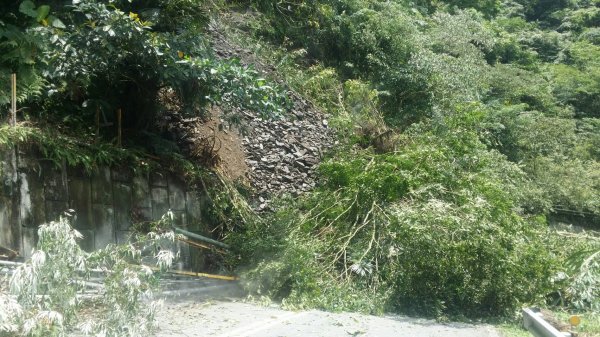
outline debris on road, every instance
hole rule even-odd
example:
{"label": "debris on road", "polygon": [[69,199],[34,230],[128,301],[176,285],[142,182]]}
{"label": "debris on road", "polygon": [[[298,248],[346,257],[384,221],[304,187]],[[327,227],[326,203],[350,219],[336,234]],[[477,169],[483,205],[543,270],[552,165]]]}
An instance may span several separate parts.
{"label": "debris on road", "polygon": [[185,301],[167,302],[157,317],[158,330],[155,336],[166,337],[203,336],[226,337],[251,337],[255,336],[268,337],[284,336],[288,337],[321,336],[325,337],[350,336],[395,337],[400,336],[425,337],[500,337],[499,333],[490,325],[477,325],[457,323],[441,324],[431,320],[410,318],[401,316],[389,316],[381,317],[352,313],[331,313],[314,310],[306,311],[286,311],[274,306],[261,306],[248,303],[229,301],[195,300],[188,296]]}

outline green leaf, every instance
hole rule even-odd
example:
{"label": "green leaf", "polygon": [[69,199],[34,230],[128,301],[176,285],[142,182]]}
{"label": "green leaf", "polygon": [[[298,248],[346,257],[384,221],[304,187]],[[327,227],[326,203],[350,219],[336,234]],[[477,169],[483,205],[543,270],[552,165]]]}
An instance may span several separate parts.
{"label": "green leaf", "polygon": [[50,6],[46,5],[43,5],[39,7],[38,6],[36,20],[39,22],[45,19],[48,15],[50,11]]}
{"label": "green leaf", "polygon": [[51,16],[50,15],[50,19],[52,20],[52,26],[56,28],[65,29],[66,29],[66,27],[64,23],[59,19],[55,17]]}
{"label": "green leaf", "polygon": [[19,11],[24,14],[33,18],[37,18],[38,14],[36,10],[35,9],[35,5],[32,1],[26,0],[21,3],[19,7]]}

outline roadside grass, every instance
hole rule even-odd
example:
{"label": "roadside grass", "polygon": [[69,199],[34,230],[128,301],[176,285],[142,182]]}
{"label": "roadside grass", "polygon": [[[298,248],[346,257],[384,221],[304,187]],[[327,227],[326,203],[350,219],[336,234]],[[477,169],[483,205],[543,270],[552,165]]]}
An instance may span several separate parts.
{"label": "roadside grass", "polygon": [[521,324],[513,323],[503,323],[496,326],[500,333],[502,337],[531,337],[531,334],[526,330],[519,325]]}
{"label": "roadside grass", "polygon": [[[578,333],[578,337],[595,337],[600,336],[600,313],[594,312],[585,312],[577,315],[581,318],[581,324],[574,330]],[[557,318],[563,321],[567,321],[572,314],[565,311],[558,311],[554,312]]]}
{"label": "roadside grass", "polygon": [[[600,336],[600,313],[590,312],[578,314],[581,320],[581,324],[573,331],[578,332],[577,337],[595,337]],[[495,325],[497,329],[503,337],[529,337],[533,336],[517,322],[506,322]],[[560,321],[568,322],[569,318],[572,314],[565,311],[555,311],[554,314]]]}

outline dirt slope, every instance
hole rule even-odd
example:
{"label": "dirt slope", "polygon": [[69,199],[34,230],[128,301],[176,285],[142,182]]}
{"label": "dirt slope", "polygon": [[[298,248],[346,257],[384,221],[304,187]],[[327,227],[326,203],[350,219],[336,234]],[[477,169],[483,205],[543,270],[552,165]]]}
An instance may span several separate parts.
{"label": "dirt slope", "polygon": [[[258,210],[268,208],[268,201],[271,195],[281,193],[288,193],[296,195],[309,190],[315,186],[315,169],[326,151],[330,148],[334,141],[332,132],[328,127],[328,122],[325,116],[307,101],[289,89],[288,94],[293,103],[293,107],[289,114],[278,120],[263,120],[253,111],[241,111],[248,129],[241,139],[245,155],[245,161],[249,168],[247,176],[252,186],[259,197]],[[220,31],[217,25],[211,25],[209,32],[213,42],[213,46],[216,56],[222,58],[238,58],[244,64],[253,64],[259,72],[270,78],[278,78],[273,72],[273,67],[256,59],[251,51],[236,45],[227,39],[226,35]]]}
{"label": "dirt slope", "polygon": [[[315,169],[334,141],[333,131],[329,129],[327,118],[310,103],[292,90],[286,91],[294,107],[281,118],[274,120],[262,120],[257,112],[244,110],[234,112],[242,116],[242,132],[236,129],[229,129],[221,118],[224,113],[220,107],[213,107],[206,118],[185,118],[177,112],[180,105],[169,91],[161,93],[161,99],[163,103],[171,101],[168,116],[165,116],[163,126],[175,139],[188,157],[194,158],[202,164],[214,167],[232,180],[248,185],[254,193],[254,208],[259,211],[268,210],[270,199],[275,195],[282,193],[298,195],[315,187]],[[277,81],[283,88],[287,87],[273,71],[274,67],[264,63],[256,58],[251,51],[233,43],[213,24],[208,28],[215,54],[219,58],[237,58],[245,65],[253,64],[261,76]]]}

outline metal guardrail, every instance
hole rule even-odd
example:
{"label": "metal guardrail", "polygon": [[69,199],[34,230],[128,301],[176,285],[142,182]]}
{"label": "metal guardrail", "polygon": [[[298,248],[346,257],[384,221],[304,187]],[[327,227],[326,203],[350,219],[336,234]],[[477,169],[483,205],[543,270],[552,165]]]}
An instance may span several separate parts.
{"label": "metal guardrail", "polygon": [[572,337],[572,334],[568,332],[561,332],[559,331],[543,319],[540,313],[528,308],[524,308],[522,314],[523,312],[523,323],[524,327],[536,337]]}
{"label": "metal guardrail", "polygon": [[195,233],[193,233],[178,227],[174,227],[175,232],[201,241],[221,248],[228,249],[230,248],[230,246],[221,242],[211,239]]}

